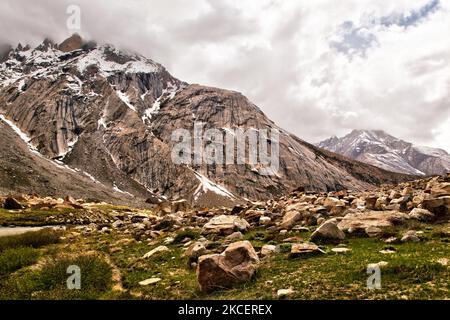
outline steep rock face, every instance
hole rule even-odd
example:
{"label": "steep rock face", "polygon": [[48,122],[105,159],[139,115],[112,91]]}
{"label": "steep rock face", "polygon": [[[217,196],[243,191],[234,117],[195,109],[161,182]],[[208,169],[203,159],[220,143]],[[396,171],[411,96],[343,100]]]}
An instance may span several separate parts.
{"label": "steep rock face", "polygon": [[[9,53],[6,61],[0,65],[0,114],[30,138],[26,142],[46,158],[62,162],[72,168],[85,172],[103,184],[126,193],[134,194],[136,189],[143,188],[147,193],[172,198],[183,197],[199,205],[227,205],[241,201],[241,197],[266,198],[282,194],[301,185],[313,190],[365,189],[382,182],[395,182],[409,178],[365,165],[319,149],[280,129],[244,96],[236,92],[196,85],[189,85],[171,76],[164,67],[138,54],[121,51],[109,45],[98,46],[92,43],[84,43],[75,36],[58,46],[47,40],[35,49],[19,47]],[[272,175],[262,175],[260,167],[254,165],[176,164],[171,159],[174,142],[171,138],[174,129],[186,129],[193,134],[194,123],[204,123],[204,130],[212,128],[227,132],[234,129],[276,129],[280,131],[279,170]]]}
{"label": "steep rock face", "polygon": [[76,198],[80,198],[89,199],[93,201],[107,201],[112,203],[142,206],[144,204],[138,199],[144,199],[149,196],[148,190],[138,184],[131,181],[127,181],[129,186],[135,196],[123,192],[118,189],[116,190],[100,182],[87,173],[79,169],[73,169],[61,163],[52,161],[41,155],[36,150],[31,152],[29,147],[17,134],[18,128],[11,127],[6,121],[0,118],[0,194],[29,193],[40,193],[51,196],[60,197],[64,197],[70,195]]}
{"label": "steep rock face", "polygon": [[400,178],[375,168],[354,163],[338,156],[325,153],[299,139],[278,127],[263,114],[261,110],[239,93],[215,88],[210,88],[197,85],[189,85],[172,99],[168,100],[160,106],[160,110],[150,125],[151,131],[163,141],[172,147],[171,135],[173,128],[184,128],[189,130],[194,137],[194,123],[205,123],[203,130],[217,128],[226,132],[238,128],[275,129],[280,132],[279,169],[276,175],[272,176],[260,175],[256,167],[233,165],[222,166],[202,165],[196,169],[213,177],[222,184],[228,186],[232,192],[251,198],[267,193],[275,195],[281,195],[298,186],[302,185],[311,190],[332,190],[346,188],[362,189],[370,188],[370,184],[374,184],[391,179]]}
{"label": "steep rock face", "polygon": [[333,137],[316,144],[321,148],[344,155],[351,158],[391,171],[416,175],[436,175],[450,172],[450,155],[444,150],[433,148],[416,146],[411,143],[396,138],[380,130],[371,131],[369,130],[354,130],[343,138]]}

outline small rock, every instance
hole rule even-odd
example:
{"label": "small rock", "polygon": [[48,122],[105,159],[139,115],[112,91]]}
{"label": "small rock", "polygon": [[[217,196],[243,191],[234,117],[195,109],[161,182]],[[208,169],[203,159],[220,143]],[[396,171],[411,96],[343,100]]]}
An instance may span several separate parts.
{"label": "small rock", "polygon": [[291,289],[279,289],[277,292],[277,297],[280,298],[286,298],[292,296],[294,293],[295,292]]}
{"label": "small rock", "polygon": [[331,251],[337,253],[337,254],[341,253],[345,253],[349,251],[351,251],[351,249],[347,248],[339,247],[337,248],[332,248]]}
{"label": "small rock", "polygon": [[322,250],[316,245],[312,243],[295,243],[297,244],[292,244],[290,253],[289,258],[308,257],[314,256],[319,254],[323,254],[326,253]]}
{"label": "small rock", "polygon": [[420,238],[417,236],[416,231],[412,230],[408,231],[407,231],[401,239],[401,242],[405,243],[410,242],[420,242]]}
{"label": "small rock", "polygon": [[124,222],[120,220],[116,220],[112,225],[112,227],[117,229],[118,228],[122,227],[124,224]]}
{"label": "small rock", "polygon": [[171,251],[165,246],[158,246],[158,247],[146,253],[143,257],[145,259],[150,257],[157,253],[166,252]]}
{"label": "small rock", "polygon": [[261,249],[261,256],[268,256],[277,252],[277,247],[274,245],[264,245]]}
{"label": "small rock", "polygon": [[175,240],[173,237],[168,237],[162,242],[166,245],[169,245],[173,243]]}
{"label": "small rock", "polygon": [[377,264],[381,269],[386,267],[390,264],[389,263],[385,261],[380,261],[382,262],[378,262]]}
{"label": "small rock", "polygon": [[297,222],[301,220],[303,216],[303,212],[302,211],[292,210],[290,211],[288,211],[284,216],[280,227],[283,229],[291,229]]}
{"label": "small rock", "polygon": [[385,254],[394,254],[398,251],[393,247],[385,247],[383,250],[379,251],[380,253]]}
{"label": "small rock", "polygon": [[173,215],[169,214],[165,216],[155,224],[154,229],[157,230],[166,230],[170,229],[176,225],[177,224],[177,220]]}
{"label": "small rock", "polygon": [[259,224],[262,225],[266,225],[271,223],[271,219],[270,217],[262,216],[261,216],[259,220]]}
{"label": "small rock", "polygon": [[442,259],[438,259],[437,262],[442,265],[444,266],[448,266],[449,262],[449,259],[445,258],[440,258]]}
{"label": "small rock", "polygon": [[23,207],[18,201],[11,197],[7,197],[9,198],[6,198],[4,204],[3,203],[3,208],[7,210],[16,210],[23,209]]}
{"label": "small rock", "polygon": [[371,238],[374,238],[382,236],[384,232],[383,231],[381,228],[374,226],[370,226],[365,229],[365,233]]}
{"label": "small rock", "polygon": [[226,237],[225,240],[228,242],[232,242],[241,240],[245,237],[244,236],[241,232],[237,231],[239,232],[235,232]]}
{"label": "small rock", "polygon": [[201,256],[205,255],[209,252],[208,251],[205,246],[204,243],[198,242],[195,243],[190,245],[183,255],[188,258],[188,266],[192,267],[197,265],[198,258]]}
{"label": "small rock", "polygon": [[102,233],[111,233],[111,230],[107,227],[103,227],[101,230]]}
{"label": "small rock", "polygon": [[150,278],[139,282],[139,285],[144,286],[146,286],[157,283],[158,282],[162,280],[159,278]]}
{"label": "small rock", "polygon": [[183,247],[189,247],[192,243],[192,241],[187,241],[189,242],[184,242]]}
{"label": "small rock", "polygon": [[398,241],[400,240],[396,237],[389,237],[388,239],[384,240],[385,243],[392,244],[400,242]]}

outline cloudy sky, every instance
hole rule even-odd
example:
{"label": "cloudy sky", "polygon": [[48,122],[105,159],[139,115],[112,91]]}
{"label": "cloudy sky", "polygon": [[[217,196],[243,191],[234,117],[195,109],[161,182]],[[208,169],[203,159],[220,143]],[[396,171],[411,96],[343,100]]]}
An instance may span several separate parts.
{"label": "cloudy sky", "polygon": [[46,35],[59,42],[73,32],[66,27],[68,5],[75,4],[81,8],[81,29],[79,33],[84,37],[138,51],[165,66],[175,76],[185,81],[236,90],[246,95],[282,127],[311,142],[316,142],[333,135],[343,136],[353,129],[382,129],[396,136],[419,144],[440,147],[450,151],[450,0],[313,0],[144,0],[72,0],[68,1],[40,0],[1,0],[0,5],[0,43],[23,43],[38,44]]}

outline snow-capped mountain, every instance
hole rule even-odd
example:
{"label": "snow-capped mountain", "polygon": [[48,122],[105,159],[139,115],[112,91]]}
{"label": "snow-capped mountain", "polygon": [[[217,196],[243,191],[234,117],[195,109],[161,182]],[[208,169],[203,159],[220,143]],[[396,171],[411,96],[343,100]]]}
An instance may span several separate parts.
{"label": "snow-capped mountain", "polygon": [[335,136],[316,144],[319,147],[387,170],[395,172],[417,175],[436,175],[450,172],[450,156],[446,151],[434,148],[418,146],[394,137],[380,130],[353,130],[352,132],[341,138]]}
{"label": "snow-capped mountain", "polygon": [[[3,145],[7,150],[2,149],[0,191],[16,190],[54,195],[74,192],[79,196],[94,194],[96,198],[106,197],[109,189],[115,195],[131,199],[153,197],[176,199],[185,198],[200,205],[225,204],[245,198],[258,199],[282,194],[300,186],[316,190],[333,190],[342,188],[365,189],[382,182],[395,182],[409,178],[356,162],[341,156],[321,150],[282,130],[266,117],[260,109],[238,92],[189,84],[175,78],[161,65],[138,54],[117,49],[113,46],[84,41],[76,34],[58,45],[47,39],[36,48],[19,46],[2,54],[0,70],[0,129]],[[280,131],[279,171],[273,176],[262,175],[258,168],[247,165],[179,165],[172,162],[171,155],[174,144],[170,136],[175,129],[185,129],[194,132],[194,122],[205,123],[204,129],[219,129],[225,131],[237,128],[246,130],[252,128],[276,129]],[[61,170],[71,173],[66,180],[61,175]],[[72,184],[74,180],[79,184],[77,188]],[[30,159],[22,164],[20,159]]]}

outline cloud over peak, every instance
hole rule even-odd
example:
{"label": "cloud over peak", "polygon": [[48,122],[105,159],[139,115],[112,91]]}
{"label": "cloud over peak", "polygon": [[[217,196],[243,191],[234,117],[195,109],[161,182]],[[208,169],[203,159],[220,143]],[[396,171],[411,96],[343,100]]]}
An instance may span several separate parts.
{"label": "cloud over peak", "polygon": [[3,0],[0,4],[0,28],[5,31],[0,36],[0,43],[29,43],[35,46],[48,36],[59,42],[73,33],[66,28],[67,5],[79,5],[81,10],[81,35],[85,38],[113,44],[139,52],[164,65],[177,77],[188,82],[217,86],[239,91],[246,95],[281,126],[307,140],[313,142],[335,135],[343,135],[355,128],[382,129],[391,134],[415,143],[435,146],[450,150],[450,39],[444,30],[450,30],[450,0],[398,0],[392,3],[381,0],[349,0],[343,1],[321,0],[306,2],[294,0],[220,0],[148,0],[117,1],[113,0],[71,0],[51,1]]}

